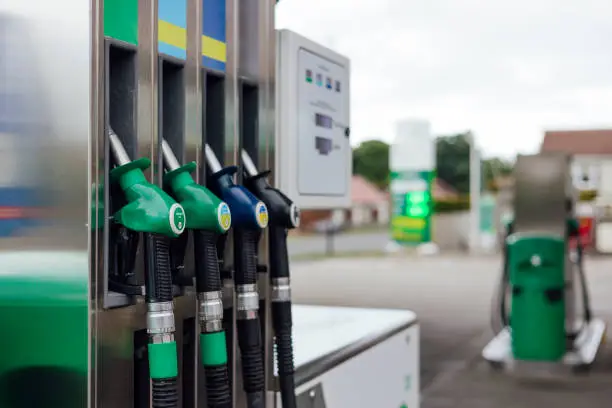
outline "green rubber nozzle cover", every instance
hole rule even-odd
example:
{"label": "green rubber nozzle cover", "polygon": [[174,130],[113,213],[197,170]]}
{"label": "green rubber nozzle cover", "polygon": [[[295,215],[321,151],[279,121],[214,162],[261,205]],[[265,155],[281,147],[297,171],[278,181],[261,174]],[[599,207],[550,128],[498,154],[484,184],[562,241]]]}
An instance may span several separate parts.
{"label": "green rubber nozzle cover", "polygon": [[178,363],[176,342],[169,342],[167,343],[162,343],[148,344],[148,353],[150,378],[157,379],[174,378],[178,376]]}
{"label": "green rubber nozzle cover", "polygon": [[220,332],[210,333],[204,333],[200,334],[200,342],[201,358],[203,366],[215,366],[222,365],[227,363],[227,356],[225,332],[221,331]]}
{"label": "green rubber nozzle cover", "polygon": [[508,258],[512,290],[511,315],[512,350],[515,359],[535,361],[559,361],[564,355],[566,351],[565,312],[565,259],[566,243],[563,238],[551,236],[527,236],[508,239]]}
{"label": "green rubber nozzle cover", "polygon": [[205,187],[198,184],[194,181],[190,173],[194,171],[197,167],[196,162],[190,162],[176,169],[166,173],[164,177],[164,183],[169,186],[174,196],[183,207],[185,211],[187,220],[187,228],[192,229],[211,231],[222,234],[228,231],[231,226],[231,213],[228,205],[221,200]]}
{"label": "green rubber nozzle cover", "polygon": [[186,216],[183,207],[157,186],[148,182],[142,170],[148,167],[150,163],[149,159],[143,158],[115,168],[111,172],[111,179],[119,183],[125,194],[128,204],[119,210],[115,215],[115,220],[129,229],[138,232],[159,234],[174,238],[179,236],[184,230],[186,226]]}

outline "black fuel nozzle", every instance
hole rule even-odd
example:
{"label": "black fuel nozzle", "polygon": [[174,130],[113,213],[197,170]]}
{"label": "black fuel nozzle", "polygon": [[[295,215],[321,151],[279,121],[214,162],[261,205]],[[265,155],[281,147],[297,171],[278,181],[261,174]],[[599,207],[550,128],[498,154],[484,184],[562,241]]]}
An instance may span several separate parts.
{"label": "black fuel nozzle", "polygon": [[241,154],[245,172],[245,186],[259,199],[267,206],[270,214],[269,229],[269,269],[271,285],[271,299],[272,321],[274,330],[279,380],[282,404],[282,408],[297,408],[295,392],[292,329],[290,272],[287,244],[287,236],[288,230],[299,226],[300,216],[299,209],[286,195],[268,183],[269,171],[258,172],[256,167],[247,152],[243,150]]}
{"label": "black fuel nozzle", "polygon": [[262,339],[259,312],[259,296],[257,288],[257,260],[258,242],[263,229],[268,226],[268,211],[266,205],[244,187],[235,183],[234,175],[238,169],[234,166],[223,168],[209,145],[205,145],[205,154],[209,169],[211,173],[207,183],[215,194],[227,203],[231,211],[234,245],[234,285],[236,293],[237,314],[236,321],[238,343],[241,355],[243,384],[244,391],[247,395],[247,407],[252,408],[263,408],[265,404],[265,380]]}

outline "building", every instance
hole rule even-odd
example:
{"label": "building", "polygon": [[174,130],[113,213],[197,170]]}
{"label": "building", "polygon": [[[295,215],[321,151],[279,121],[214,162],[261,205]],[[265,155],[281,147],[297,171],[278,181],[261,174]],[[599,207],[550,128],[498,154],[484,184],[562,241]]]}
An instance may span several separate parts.
{"label": "building", "polygon": [[541,152],[561,152],[573,155],[572,176],[575,187],[581,190],[593,190],[598,191],[602,189],[612,190],[612,172],[604,170],[612,167],[612,129],[601,129],[597,130],[566,130],[546,131],[541,147]]}
{"label": "building", "polygon": [[[366,226],[371,225],[389,225],[391,210],[391,202],[389,193],[381,190],[361,176],[353,175],[351,183],[352,206],[349,210],[302,210],[300,231],[314,231],[324,229],[325,225],[331,225],[335,228],[340,229]],[[451,200],[460,197],[456,190],[442,180],[435,178],[432,188],[432,195],[435,200]]]}

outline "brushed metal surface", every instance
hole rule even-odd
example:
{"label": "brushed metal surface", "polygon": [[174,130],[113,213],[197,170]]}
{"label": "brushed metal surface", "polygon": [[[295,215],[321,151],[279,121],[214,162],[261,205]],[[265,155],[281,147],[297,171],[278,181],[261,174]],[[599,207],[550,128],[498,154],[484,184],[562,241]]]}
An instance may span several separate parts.
{"label": "brushed metal surface", "polygon": [[[224,149],[222,160],[223,166],[239,165],[240,136],[239,121],[239,84],[238,79],[239,57],[239,10],[242,2],[238,0],[226,0],[226,48],[224,112],[224,118],[225,124],[223,145]],[[237,365],[239,358],[237,351],[238,343],[235,335],[236,331],[236,296],[231,296],[232,329],[231,333],[227,333],[232,350],[229,357],[230,373],[232,388],[232,400],[234,408],[245,403],[244,395],[241,384],[238,384],[241,374]],[[230,231],[225,247],[224,265],[227,270],[233,268],[233,235]],[[240,181],[240,173],[236,176]],[[225,313],[229,312],[226,307]],[[214,135],[207,135],[208,138]]]}
{"label": "brushed metal surface", "polygon": [[522,233],[546,233],[563,237],[565,233],[565,224],[567,216],[566,199],[570,194],[568,183],[570,172],[570,157],[564,154],[548,153],[535,155],[518,155],[514,170],[515,184],[514,206],[515,210],[515,231]]}

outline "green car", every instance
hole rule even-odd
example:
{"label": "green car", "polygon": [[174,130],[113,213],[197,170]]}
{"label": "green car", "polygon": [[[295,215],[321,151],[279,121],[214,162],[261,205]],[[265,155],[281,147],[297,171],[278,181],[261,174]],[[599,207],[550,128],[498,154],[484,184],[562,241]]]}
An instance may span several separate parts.
{"label": "green car", "polygon": [[0,325],[2,332],[0,355],[0,408],[44,407],[57,408],[79,408],[87,406],[88,368],[88,287],[89,261],[86,253],[17,251],[0,254]]}

